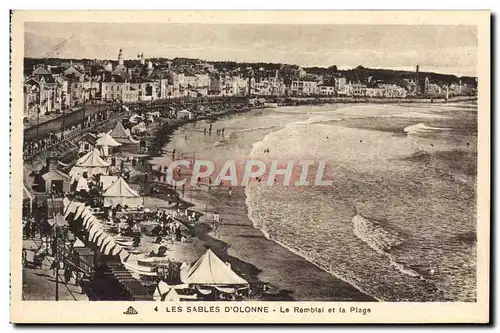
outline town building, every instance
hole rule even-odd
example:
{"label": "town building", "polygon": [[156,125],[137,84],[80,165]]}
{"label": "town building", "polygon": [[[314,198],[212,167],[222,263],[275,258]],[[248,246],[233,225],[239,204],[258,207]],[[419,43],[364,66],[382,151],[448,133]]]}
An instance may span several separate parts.
{"label": "town building", "polygon": [[318,87],[318,91],[319,95],[326,96],[330,96],[335,95],[335,87],[333,86],[323,85],[319,85]]}

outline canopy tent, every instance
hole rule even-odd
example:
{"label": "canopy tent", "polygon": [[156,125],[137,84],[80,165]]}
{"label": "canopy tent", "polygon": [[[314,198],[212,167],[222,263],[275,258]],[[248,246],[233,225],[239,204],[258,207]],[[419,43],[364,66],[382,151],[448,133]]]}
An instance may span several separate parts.
{"label": "canopy tent", "polygon": [[126,260],[130,255],[130,253],[117,243],[114,238],[109,235],[105,230],[102,224],[93,214],[89,207],[82,203],[74,201],[65,201],[64,213],[64,217],[70,224],[77,223],[76,221],[81,220],[81,225],[88,234],[87,240],[96,246],[100,253],[106,255],[119,256],[122,262]]}
{"label": "canopy tent", "polygon": [[164,282],[165,281],[160,281],[157,286],[153,295],[153,299],[156,301],[179,301],[181,300],[181,296],[176,292],[175,287],[177,286],[171,286]]}
{"label": "canopy tent", "polygon": [[102,175],[100,177],[100,182],[103,190],[105,190],[113,183],[118,180],[118,176]]}
{"label": "canopy tent", "polygon": [[78,237],[73,244],[73,248],[81,248],[85,247],[85,245]]}
{"label": "canopy tent", "polygon": [[129,135],[130,137],[130,132],[127,130],[125,128],[121,122],[118,122],[114,128],[109,134],[115,139],[128,139]]}
{"label": "canopy tent", "polygon": [[99,147],[100,151],[101,152],[103,156],[109,156],[109,148],[112,147],[116,147],[121,146],[121,143],[117,142],[109,133],[101,133],[98,138],[96,142],[96,147]]}
{"label": "canopy tent", "polygon": [[95,149],[85,155],[77,161],[70,173],[71,174],[87,172],[89,177],[99,174],[106,174],[111,163],[103,160],[100,155],[99,150]]}
{"label": "canopy tent", "polygon": [[81,178],[80,176],[77,182],[75,191],[89,191],[89,187],[86,178],[82,176]]}
{"label": "canopy tent", "polygon": [[114,147],[121,146],[121,144],[114,139],[109,133],[104,133],[97,139],[96,144],[96,146],[103,146]]}
{"label": "canopy tent", "polygon": [[181,300],[180,296],[179,295],[175,290],[176,289],[171,288],[162,298],[162,301],[168,301],[177,302]]}
{"label": "canopy tent", "polygon": [[124,128],[123,124],[120,122],[118,122],[115,127],[109,134],[118,142],[123,144],[138,143],[138,141],[131,138],[131,135],[129,130]]}
{"label": "canopy tent", "polygon": [[142,205],[142,200],[141,196],[128,185],[123,178],[120,178],[105,189],[103,193],[104,201],[104,206],[107,207],[111,206],[113,207],[119,205],[123,206],[136,207]]}
{"label": "canopy tent", "polygon": [[206,253],[201,256],[195,263],[190,266],[186,266],[181,269],[181,280],[183,283],[214,286],[235,285],[246,285],[249,283],[239,276],[225,263],[219,258],[209,249],[208,249]]}

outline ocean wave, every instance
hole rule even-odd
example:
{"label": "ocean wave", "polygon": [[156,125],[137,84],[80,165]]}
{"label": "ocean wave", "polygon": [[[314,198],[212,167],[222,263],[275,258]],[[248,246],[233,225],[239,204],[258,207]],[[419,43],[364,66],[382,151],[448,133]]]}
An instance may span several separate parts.
{"label": "ocean wave", "polygon": [[303,251],[289,244],[284,239],[280,239],[278,235],[272,234],[266,230],[264,225],[257,223],[257,220],[253,218],[252,209],[250,189],[253,186],[250,183],[245,189],[246,198],[245,202],[247,207],[247,215],[252,223],[253,227],[261,231],[265,238],[278,244],[294,254],[303,258],[315,266],[328,273],[349,284],[365,294],[369,295],[378,301],[382,302],[384,299],[370,293],[357,283],[354,277],[350,278],[344,274],[341,275],[334,271],[329,267],[327,263],[322,263],[318,261],[313,259],[313,254],[309,255]]}
{"label": "ocean wave", "polygon": [[431,127],[423,123],[417,123],[419,124],[408,126],[402,130],[408,134],[418,134],[429,133],[435,131],[449,131],[453,130],[451,128],[447,128]]}
{"label": "ocean wave", "polygon": [[272,129],[277,127],[275,126],[260,126],[262,127],[257,127],[241,129],[230,133],[229,135],[231,135],[239,133],[253,131],[259,130]]}
{"label": "ocean wave", "polygon": [[353,227],[353,233],[375,251],[388,257],[390,260],[392,266],[402,273],[414,277],[422,277],[418,272],[406,267],[402,264],[397,262],[388,252],[393,248],[402,244],[405,240],[396,232],[391,230],[387,230],[377,222],[366,218],[358,214],[352,219]]}

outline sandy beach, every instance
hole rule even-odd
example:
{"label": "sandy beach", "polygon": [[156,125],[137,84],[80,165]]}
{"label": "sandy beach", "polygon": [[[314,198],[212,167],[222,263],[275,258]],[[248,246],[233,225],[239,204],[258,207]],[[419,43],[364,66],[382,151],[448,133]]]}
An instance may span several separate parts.
{"label": "sandy beach", "polygon": [[[203,214],[195,228],[193,237],[186,243],[167,244],[167,257],[178,262],[193,262],[210,247],[222,260],[230,263],[232,268],[241,276],[251,282],[263,282],[272,286],[275,291],[266,300],[287,300],[320,301],[332,300],[345,301],[374,301],[373,298],[361,292],[351,285],[325,271],[309,261],[271,240],[267,239],[262,231],[254,227],[253,222],[248,216],[245,191],[243,187],[234,188],[230,197],[226,187],[217,188],[212,187],[209,191],[207,185],[187,189],[183,196],[182,191],[178,192],[183,201],[178,206],[183,210],[187,207]],[[162,146],[167,150],[173,140],[184,139],[184,128],[206,122],[201,120],[196,123],[184,125],[180,128],[169,126],[150,130],[162,131],[161,136],[157,137],[154,143],[155,149]],[[166,195],[160,194],[145,197],[145,206],[151,209],[168,208]],[[220,215],[222,222],[217,230],[212,230],[211,223],[214,210]],[[160,246],[152,244],[148,238],[143,247],[144,253]],[[139,179],[148,167],[147,163],[145,167],[139,165],[134,169]],[[153,149],[149,163],[155,164],[159,157]],[[162,161],[169,160],[169,154],[162,157]],[[226,120],[232,116],[225,115]]]}
{"label": "sandy beach", "polygon": [[[333,187],[307,187],[300,190],[278,186],[261,186],[233,187],[231,197],[226,187],[211,190],[186,187],[183,199],[196,205],[196,209],[209,215],[201,220],[194,242],[199,255],[207,245],[250,281],[257,279],[274,285],[279,291],[279,297],[301,300],[404,300],[408,301],[451,300],[473,300],[474,258],[474,218],[462,208],[474,204],[474,167],[475,146],[473,133],[475,113],[474,105],[450,104],[444,105],[334,105],[256,110],[246,114],[221,117],[216,121],[199,121],[178,128],[163,146],[164,150],[182,152],[188,158],[212,160],[217,167],[229,159],[241,162],[249,158],[263,160],[276,159],[280,161],[295,159],[327,160],[326,178],[333,180]],[[223,219],[219,230],[211,230],[204,222],[209,222],[215,209]],[[150,159],[154,167],[171,164],[170,153]],[[217,129],[226,128],[226,135],[204,134],[204,129],[210,125]],[[383,249],[377,246],[386,237],[394,238],[395,244]],[[367,219],[359,225],[357,214]],[[468,163],[459,166],[457,156]],[[421,250],[426,256],[414,255]]]}

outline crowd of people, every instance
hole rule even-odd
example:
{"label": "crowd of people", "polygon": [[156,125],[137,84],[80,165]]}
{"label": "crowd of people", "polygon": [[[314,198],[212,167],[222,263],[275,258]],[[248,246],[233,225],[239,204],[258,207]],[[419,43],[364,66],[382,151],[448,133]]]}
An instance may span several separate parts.
{"label": "crowd of people", "polygon": [[[24,141],[23,148],[23,158],[25,159],[44,151],[45,151],[63,141],[70,135],[78,129],[82,129],[82,123],[66,128],[54,133],[49,133],[37,138]],[[111,111],[109,110],[99,112],[86,117],[83,123],[83,129],[94,128],[103,122],[107,121],[109,119]]]}

